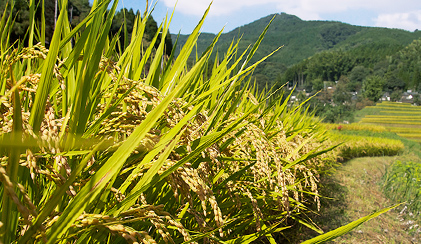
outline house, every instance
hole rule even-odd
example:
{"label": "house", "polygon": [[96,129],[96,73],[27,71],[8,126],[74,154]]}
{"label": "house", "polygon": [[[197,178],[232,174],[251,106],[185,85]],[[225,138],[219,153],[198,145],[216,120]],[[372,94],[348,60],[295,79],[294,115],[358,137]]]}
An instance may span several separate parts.
{"label": "house", "polygon": [[390,95],[390,93],[389,92],[385,92],[381,98],[381,101],[390,101],[391,100]]}

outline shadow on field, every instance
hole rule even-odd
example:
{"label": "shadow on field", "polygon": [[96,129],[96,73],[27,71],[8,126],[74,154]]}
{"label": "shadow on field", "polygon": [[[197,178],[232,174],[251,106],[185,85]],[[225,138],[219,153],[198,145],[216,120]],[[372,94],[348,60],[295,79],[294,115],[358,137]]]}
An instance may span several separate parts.
{"label": "shadow on field", "polygon": [[[309,216],[325,233],[363,217],[386,207],[389,207],[397,203],[386,198],[382,191],[382,177],[390,164],[398,159],[395,157],[366,157],[353,159],[344,163],[330,176],[325,176],[321,179],[320,188],[322,196],[331,198],[323,198],[322,201],[321,211]],[[419,243],[419,234],[413,235],[410,230],[403,217],[400,213],[400,209],[398,208],[381,215],[365,223],[348,233],[334,240],[335,243],[363,243],[367,244],[382,243]],[[286,233],[284,237],[279,239],[278,243],[300,243],[318,235],[317,233],[303,226],[299,230]],[[405,157],[399,155],[399,159],[404,159]]]}
{"label": "shadow on field", "polygon": [[[321,210],[314,209],[313,213],[309,214],[307,219],[311,219],[316,225],[326,233],[327,232],[342,226],[352,221],[347,215],[345,210],[348,208],[346,198],[349,193],[349,189],[340,182],[332,175],[326,175],[321,178],[320,187],[320,195],[324,197],[321,200]],[[300,243],[306,240],[310,239],[319,235],[317,232],[303,225],[296,223],[292,228],[283,232],[282,235],[276,236],[277,243]]]}

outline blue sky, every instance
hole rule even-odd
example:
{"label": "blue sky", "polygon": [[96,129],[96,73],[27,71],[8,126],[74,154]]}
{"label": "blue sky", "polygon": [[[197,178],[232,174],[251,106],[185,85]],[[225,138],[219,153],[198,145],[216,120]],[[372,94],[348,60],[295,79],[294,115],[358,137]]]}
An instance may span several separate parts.
{"label": "blue sky", "polygon": [[[421,0],[364,0],[214,0],[208,17],[205,22],[202,32],[209,32],[214,33],[218,32],[225,26],[224,32],[227,32],[235,28],[271,14],[284,12],[295,15],[304,20],[332,20],[339,21],[355,25],[384,27],[404,29],[410,31],[417,29],[421,29]],[[178,0],[173,19],[170,26],[171,33],[178,33],[187,34],[191,32],[212,0]],[[177,0],[164,0],[156,1],[150,0],[149,3],[157,3],[153,15],[154,19],[159,23],[163,20],[167,12],[171,15]],[[120,0],[119,7],[123,7],[144,10],[146,2],[145,0]]]}

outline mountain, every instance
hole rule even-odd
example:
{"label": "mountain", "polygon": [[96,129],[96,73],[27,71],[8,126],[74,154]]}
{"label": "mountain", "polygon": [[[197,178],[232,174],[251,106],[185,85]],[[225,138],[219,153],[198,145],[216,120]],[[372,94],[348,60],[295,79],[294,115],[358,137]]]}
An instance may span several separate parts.
{"label": "mountain", "polygon": [[[269,28],[267,33],[254,57],[255,61],[267,55],[278,47],[283,46],[279,51],[259,66],[254,75],[261,86],[268,84],[270,85],[277,81],[288,68],[320,52],[330,50],[341,50],[346,51],[354,49],[365,50],[372,50],[373,45],[375,46],[373,55],[382,55],[385,50],[376,46],[393,47],[392,50],[399,50],[410,44],[413,40],[421,38],[421,31],[410,32],[406,30],[371,27],[356,26],[336,21],[304,21],[296,16],[283,13],[279,14],[275,14],[275,18]],[[240,48],[241,52],[254,43],[274,15],[269,15],[246,25],[237,28],[227,33],[222,34],[216,46],[218,51],[222,53],[227,49],[232,41],[241,37]],[[199,38],[198,43],[198,53],[201,54],[212,41],[216,35],[209,33],[202,33]],[[180,35],[176,50],[178,50],[186,41],[189,35]],[[171,39],[174,41],[178,38],[174,34]]]}

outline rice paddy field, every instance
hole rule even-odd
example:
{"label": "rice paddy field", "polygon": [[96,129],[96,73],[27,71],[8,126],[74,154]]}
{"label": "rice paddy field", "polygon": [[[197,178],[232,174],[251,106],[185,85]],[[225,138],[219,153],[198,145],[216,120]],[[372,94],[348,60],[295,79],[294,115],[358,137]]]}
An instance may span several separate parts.
{"label": "rice paddy field", "polygon": [[401,137],[404,143],[406,148],[401,156],[396,158],[387,168],[382,177],[381,186],[385,195],[390,199],[396,202],[405,202],[405,205],[398,210],[403,214],[400,218],[403,223],[407,223],[411,226],[405,231],[419,237],[420,231],[420,212],[421,208],[420,189],[420,185],[421,179],[420,175],[421,155],[421,107],[402,103],[382,102],[369,109],[376,111],[374,115],[366,114],[361,120],[362,123],[378,126],[384,126],[388,132],[383,132],[384,134],[391,133],[395,133],[397,137]]}
{"label": "rice paddy field", "polygon": [[331,135],[331,139],[344,143],[337,148],[339,161],[345,161],[349,160],[353,158],[364,157],[389,156],[393,156],[398,154],[404,150],[404,144],[399,140],[393,139],[368,136],[352,135],[339,133]]}
{"label": "rice paddy field", "polygon": [[[421,222],[420,213],[421,208],[420,185],[421,146],[419,141],[421,136],[420,119],[421,108],[408,104],[383,102],[359,111],[357,115],[362,117],[360,123],[346,124],[329,124],[325,125],[336,137],[345,141],[342,146],[338,147],[339,155],[345,152],[352,153],[354,158],[340,166],[333,179],[348,183],[343,185],[349,192],[358,192],[364,197],[344,196],[351,202],[345,210],[350,213],[364,211],[366,205],[379,201],[372,199],[366,202],[366,196],[374,195],[383,202],[403,203],[398,209],[387,218],[382,217],[383,221],[382,227],[374,225],[367,229],[360,228],[360,232],[339,239],[340,243],[358,242],[362,240],[366,243],[418,243],[421,231],[419,227]],[[357,153],[368,152],[383,144],[383,149],[401,148],[399,152],[391,157],[379,154],[374,158],[355,158],[356,154],[351,152],[359,147],[363,148]],[[367,139],[372,140],[368,150],[361,147]],[[367,182],[359,179],[369,174],[371,179]],[[387,234],[392,228],[395,233],[394,235]],[[339,206],[333,208],[344,209],[338,202]],[[353,183],[358,189],[350,188]],[[364,188],[371,187],[372,191]],[[335,190],[333,194],[339,194]],[[397,237],[402,234],[405,236]]]}
{"label": "rice paddy field", "polygon": [[[329,137],[343,143],[335,149],[342,163],[331,176],[323,177],[321,181],[327,187],[322,190],[322,195],[332,197],[335,201],[321,201],[329,207],[319,216],[312,219],[325,230],[335,226],[340,226],[345,222],[380,206],[402,203],[397,209],[379,217],[379,222],[368,223],[354,231],[335,240],[336,243],[419,243],[421,230],[419,226],[421,222],[420,213],[421,201],[419,191],[420,183],[421,148],[420,143],[409,138],[404,138],[393,132],[385,125],[358,123],[351,124],[323,124],[333,134]],[[367,114],[380,113],[380,109],[372,107]],[[405,132],[413,128],[402,128],[401,131]]]}
{"label": "rice paddy field", "polygon": [[389,131],[397,134],[402,137],[421,142],[421,106],[414,106],[410,104],[404,103],[383,102],[376,105],[366,109],[372,109],[375,114],[368,114],[363,117],[360,122],[362,123],[383,126]]}
{"label": "rice paddy field", "polygon": [[[118,1],[94,0],[90,14],[73,29],[68,21],[66,0],[62,0],[54,34],[47,49],[45,43],[45,23],[35,22],[35,9],[40,7],[30,0],[30,27],[27,34],[29,42],[9,43],[13,16],[2,13],[0,26],[0,76],[0,243],[264,243],[277,243],[285,240],[286,231],[306,229],[317,235],[314,239],[308,236],[296,240],[306,243],[322,243],[341,236],[396,206],[383,206],[370,213],[350,220],[337,228],[323,230],[315,224],[309,214],[319,212],[322,208],[320,179],[332,170],[339,160],[364,156],[395,155],[403,149],[400,140],[334,135],[302,103],[291,108],[281,92],[257,90],[250,77],[256,67],[273,53],[254,63],[250,62],[270,25],[265,28],[256,43],[240,54],[238,50],[240,40],[233,40],[231,46],[216,60],[210,59],[222,30],[202,55],[198,54],[193,66],[189,60],[209,10],[208,8],[177,56],[165,54],[165,35],[169,29],[172,15],[166,16],[150,44],[143,39],[146,22],[152,10],[148,9],[136,18],[130,43],[120,43],[120,35],[110,36],[109,32]],[[388,126],[375,126],[377,131]]]}
{"label": "rice paddy field", "polygon": [[165,40],[171,21],[171,14],[164,20],[150,43],[146,43],[143,36],[150,9],[137,16],[129,43],[119,43],[120,36],[109,36],[109,30],[119,1],[94,0],[90,14],[73,29],[68,21],[66,0],[62,0],[54,34],[48,48],[45,44],[45,23],[34,21],[36,4],[30,0],[30,27],[27,34],[29,42],[10,43],[10,29],[13,24],[13,16],[2,13],[0,24],[0,98],[0,192],[1,196],[0,243],[247,243],[258,242],[275,243],[284,238],[284,231],[293,228],[308,228],[319,235],[304,243],[317,243],[328,241],[346,233],[392,208],[388,207],[344,224],[342,228],[324,232],[314,224],[306,213],[321,210],[319,178],[336,165],[338,144],[329,139],[329,133],[302,103],[292,108],[279,92],[271,91],[264,93],[257,90],[250,77],[257,65],[267,59],[271,54],[254,63],[250,63],[270,24],[264,29],[255,44],[242,53],[238,51],[239,40],[235,40],[218,60],[211,59],[219,34],[204,54],[198,55],[193,65],[188,62],[208,13],[208,9],[177,56],[164,54]]}

